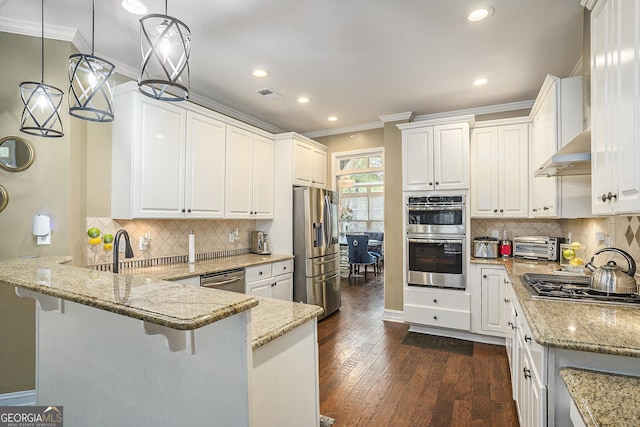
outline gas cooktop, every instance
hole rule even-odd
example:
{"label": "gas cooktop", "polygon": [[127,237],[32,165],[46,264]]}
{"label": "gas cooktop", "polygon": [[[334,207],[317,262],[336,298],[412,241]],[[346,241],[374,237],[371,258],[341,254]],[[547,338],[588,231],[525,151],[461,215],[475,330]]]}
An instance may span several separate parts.
{"label": "gas cooktop", "polygon": [[589,277],[585,276],[573,276],[546,274],[525,273],[522,277],[522,282],[532,295],[534,299],[566,300],[580,302],[588,302],[609,303],[631,305],[640,304],[640,296],[637,294],[609,294],[593,290],[589,288]]}

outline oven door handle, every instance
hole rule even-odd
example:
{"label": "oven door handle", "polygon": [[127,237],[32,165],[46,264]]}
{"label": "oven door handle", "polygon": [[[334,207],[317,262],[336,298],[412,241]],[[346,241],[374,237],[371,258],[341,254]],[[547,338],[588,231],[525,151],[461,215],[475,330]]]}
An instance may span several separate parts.
{"label": "oven door handle", "polygon": [[421,239],[409,238],[407,239],[409,243],[438,243],[436,244],[443,243],[441,244],[450,243],[454,243],[454,244],[458,243],[460,244],[464,242],[464,239]]}
{"label": "oven door handle", "polygon": [[448,206],[428,207],[424,206],[408,205],[407,207],[409,211],[461,211],[463,207],[461,206]]}

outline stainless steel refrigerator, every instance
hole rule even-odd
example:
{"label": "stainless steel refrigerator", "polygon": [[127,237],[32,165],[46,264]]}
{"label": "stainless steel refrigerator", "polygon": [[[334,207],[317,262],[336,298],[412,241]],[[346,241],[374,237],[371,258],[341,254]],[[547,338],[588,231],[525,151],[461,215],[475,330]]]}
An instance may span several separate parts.
{"label": "stainless steel refrigerator", "polygon": [[322,306],[325,311],[319,318],[320,320],[338,310],[341,304],[340,287],[340,272],[338,198],[336,192],[316,188],[296,187],[294,191],[293,216],[293,246],[295,259],[294,263],[294,284],[293,295],[294,301]]}

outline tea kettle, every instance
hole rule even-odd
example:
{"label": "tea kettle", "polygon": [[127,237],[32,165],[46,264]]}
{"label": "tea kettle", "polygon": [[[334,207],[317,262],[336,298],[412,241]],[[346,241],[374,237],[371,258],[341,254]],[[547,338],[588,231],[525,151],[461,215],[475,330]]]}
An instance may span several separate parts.
{"label": "tea kettle", "polygon": [[[592,272],[590,279],[590,288],[596,291],[615,294],[632,294],[637,293],[638,287],[634,276],[636,271],[636,264],[632,257],[626,252],[620,249],[614,248],[604,248],[595,252],[592,259],[584,266]],[[595,256],[604,252],[614,252],[623,256],[627,262],[629,267],[627,271],[622,270],[612,259],[605,264],[596,268],[593,264]]]}

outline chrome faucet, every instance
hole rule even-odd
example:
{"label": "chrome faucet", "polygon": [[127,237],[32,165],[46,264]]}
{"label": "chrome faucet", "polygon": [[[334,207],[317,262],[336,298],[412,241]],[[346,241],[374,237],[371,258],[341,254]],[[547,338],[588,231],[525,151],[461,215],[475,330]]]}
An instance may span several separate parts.
{"label": "chrome faucet", "polygon": [[133,258],[134,256],[133,251],[130,244],[130,239],[128,234],[126,230],[121,229],[116,232],[114,240],[113,251],[113,264],[112,273],[119,273],[119,259],[118,261],[119,253],[119,244],[121,236],[124,235],[125,239],[125,258]]}

